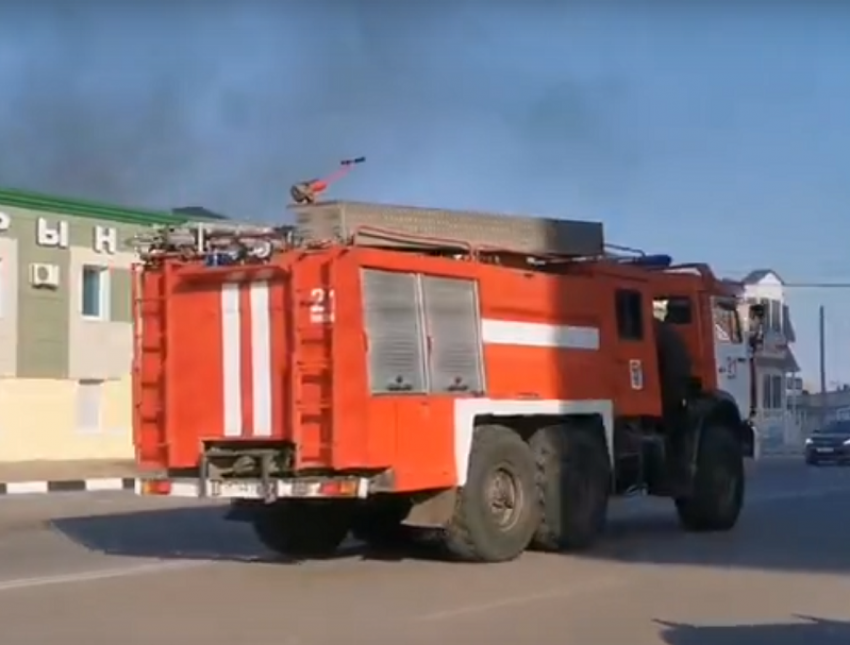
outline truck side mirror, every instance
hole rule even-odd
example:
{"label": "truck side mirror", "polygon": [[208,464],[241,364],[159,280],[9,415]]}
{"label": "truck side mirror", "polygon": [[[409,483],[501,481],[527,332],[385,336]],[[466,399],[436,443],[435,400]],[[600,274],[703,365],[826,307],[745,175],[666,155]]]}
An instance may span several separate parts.
{"label": "truck side mirror", "polygon": [[764,341],[765,317],[766,310],[763,304],[758,303],[750,305],[749,310],[748,338],[750,346],[754,351],[762,346]]}

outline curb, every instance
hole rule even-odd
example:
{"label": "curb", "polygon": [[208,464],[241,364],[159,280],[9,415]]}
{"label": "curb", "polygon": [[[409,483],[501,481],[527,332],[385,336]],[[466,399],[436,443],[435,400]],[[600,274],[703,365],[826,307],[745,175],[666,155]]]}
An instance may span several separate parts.
{"label": "curb", "polygon": [[112,478],[97,478],[62,480],[44,480],[30,481],[0,482],[0,496],[73,492],[116,491],[135,490],[136,478],[126,478],[114,477]]}

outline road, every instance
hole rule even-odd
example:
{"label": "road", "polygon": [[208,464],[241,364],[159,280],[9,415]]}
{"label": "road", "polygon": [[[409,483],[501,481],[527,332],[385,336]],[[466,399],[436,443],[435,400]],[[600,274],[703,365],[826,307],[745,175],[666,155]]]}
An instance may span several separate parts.
{"label": "road", "polygon": [[163,645],[180,642],[203,642],[212,645],[327,645],[341,641],[394,645],[432,645],[436,643],[498,643],[649,645],[809,645],[850,643],[850,468],[807,469],[796,461],[764,462],[757,465],[750,484],[748,507],[736,532],[699,537],[679,532],[669,502],[641,499],[617,502],[607,538],[593,553],[579,556],[532,554],[505,565],[459,565],[418,558],[349,552],[333,560],[292,564],[270,560],[242,526],[219,522],[220,509],[171,500],[140,499],[124,493],[92,493],[0,499],[0,632],[3,645],[67,642],[95,645]]}

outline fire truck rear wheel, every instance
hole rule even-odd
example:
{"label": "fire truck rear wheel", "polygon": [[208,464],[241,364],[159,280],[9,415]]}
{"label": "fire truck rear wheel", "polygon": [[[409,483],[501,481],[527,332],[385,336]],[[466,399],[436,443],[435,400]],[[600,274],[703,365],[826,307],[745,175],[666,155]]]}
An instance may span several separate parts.
{"label": "fire truck rear wheel", "polygon": [[703,432],[698,453],[692,495],[674,500],[681,525],[688,531],[724,531],[732,529],[736,524],[743,506],[745,487],[745,469],[742,445],[732,429],[721,424],[708,426]]}
{"label": "fire truck rear wheel", "polygon": [[470,458],[467,481],[459,491],[454,514],[444,533],[444,544],[450,555],[457,559],[475,562],[501,562],[516,559],[528,546],[539,521],[535,497],[535,468],[533,456],[527,443],[516,433],[504,426],[490,425],[476,428]]}
{"label": "fire truck rear wheel", "polygon": [[253,520],[253,527],[257,538],[265,547],[278,554],[296,557],[320,558],[330,556],[339,548],[349,531],[351,514],[346,502],[310,500],[287,500],[259,508]]}
{"label": "fire truck rear wheel", "polygon": [[567,425],[539,429],[532,438],[530,444],[537,463],[537,490],[541,519],[532,544],[534,548],[546,551],[579,550],[591,546],[605,529],[611,481],[609,457],[601,430],[590,425]]}

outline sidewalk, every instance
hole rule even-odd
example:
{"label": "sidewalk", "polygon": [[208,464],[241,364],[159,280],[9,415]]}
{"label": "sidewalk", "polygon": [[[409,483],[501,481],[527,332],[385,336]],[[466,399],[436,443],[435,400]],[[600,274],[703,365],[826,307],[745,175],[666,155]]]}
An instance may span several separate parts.
{"label": "sidewalk", "polygon": [[62,461],[0,462],[0,495],[13,494],[63,492],[95,490],[133,490],[138,472],[133,461],[89,460]]}

